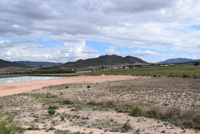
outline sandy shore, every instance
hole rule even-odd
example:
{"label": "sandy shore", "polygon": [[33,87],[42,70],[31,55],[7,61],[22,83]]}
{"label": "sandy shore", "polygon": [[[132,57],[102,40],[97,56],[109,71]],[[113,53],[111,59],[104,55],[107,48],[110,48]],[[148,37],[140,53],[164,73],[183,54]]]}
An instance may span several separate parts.
{"label": "sandy shore", "polygon": [[5,96],[10,95],[17,94],[25,92],[27,92],[49,86],[54,85],[66,84],[71,83],[81,83],[85,82],[94,83],[98,82],[115,81],[120,80],[135,79],[140,78],[140,77],[124,75],[115,76],[109,75],[111,76],[106,76],[102,75],[104,76],[81,76],[69,77],[56,79],[48,80],[38,81],[24,82],[16,83],[0,84],[0,96]]}

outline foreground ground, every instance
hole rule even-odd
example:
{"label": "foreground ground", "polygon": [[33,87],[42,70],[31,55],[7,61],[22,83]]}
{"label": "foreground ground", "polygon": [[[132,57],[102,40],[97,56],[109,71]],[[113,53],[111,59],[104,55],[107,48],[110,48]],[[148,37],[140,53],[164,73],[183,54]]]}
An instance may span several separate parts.
{"label": "foreground ground", "polygon": [[[110,81],[102,81],[90,83],[86,82],[60,85],[54,86],[50,86],[40,89],[16,95],[0,97],[0,113],[9,114],[14,115],[16,119],[22,121],[23,127],[27,129],[26,134],[36,134],[41,133],[54,134],[85,133],[89,134],[94,133],[98,134],[105,133],[120,133],[143,134],[158,134],[162,133],[173,134],[180,134],[184,133],[187,134],[200,133],[197,129],[199,129],[200,119],[199,120],[200,102],[200,86],[199,79],[187,78],[174,78],[160,77],[156,78],[144,77],[137,77],[139,79]],[[132,105],[135,105],[138,104],[143,107],[146,111],[150,111],[153,113],[146,115],[142,115],[143,117],[136,117],[130,115]]]}

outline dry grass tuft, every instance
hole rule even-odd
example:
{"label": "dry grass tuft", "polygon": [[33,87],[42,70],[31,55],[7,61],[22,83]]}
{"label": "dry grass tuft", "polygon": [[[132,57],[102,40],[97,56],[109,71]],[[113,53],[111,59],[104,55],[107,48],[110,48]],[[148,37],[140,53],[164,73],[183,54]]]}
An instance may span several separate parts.
{"label": "dry grass tuft", "polygon": [[179,113],[179,110],[177,108],[171,107],[167,107],[169,108],[165,108],[161,113],[162,114],[162,118],[167,119],[171,118],[175,118],[175,115],[176,117]]}
{"label": "dry grass tuft", "polygon": [[21,127],[21,126],[20,122],[17,121],[13,121],[15,120],[11,117],[9,116],[4,116],[0,115],[0,134],[23,134],[24,131]]}

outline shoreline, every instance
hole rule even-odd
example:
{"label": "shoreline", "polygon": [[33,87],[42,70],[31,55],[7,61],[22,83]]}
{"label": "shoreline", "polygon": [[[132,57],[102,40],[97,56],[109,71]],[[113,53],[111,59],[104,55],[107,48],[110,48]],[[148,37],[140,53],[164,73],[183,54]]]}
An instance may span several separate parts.
{"label": "shoreline", "polygon": [[0,78],[12,77],[16,77],[27,76],[59,76],[63,77],[61,76],[65,77],[66,75],[66,77],[70,76],[68,77],[73,76],[71,77],[76,76],[80,76],[76,74],[20,74],[18,75],[0,75]]}
{"label": "shoreline", "polygon": [[36,81],[22,82],[16,83],[12,83],[0,84],[0,97],[5,96],[17,94],[27,92],[45,87],[54,85],[53,86],[57,85],[75,83],[93,83],[111,81],[125,80],[132,79],[136,79],[141,78],[141,76],[119,75],[121,76],[112,75],[103,75],[99,76],[78,76],[62,78],[48,80]]}

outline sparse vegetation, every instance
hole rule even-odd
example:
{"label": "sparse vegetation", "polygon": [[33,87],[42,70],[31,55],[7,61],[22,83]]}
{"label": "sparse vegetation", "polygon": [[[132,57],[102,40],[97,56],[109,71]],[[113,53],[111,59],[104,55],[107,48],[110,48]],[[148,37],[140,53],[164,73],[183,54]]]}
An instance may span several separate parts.
{"label": "sparse vegetation", "polygon": [[30,75],[31,74],[57,74],[72,73],[76,73],[76,71],[75,70],[71,70],[57,69],[52,69],[42,70],[38,69],[38,70],[27,71],[23,72],[17,72],[5,73],[8,75],[14,74],[18,74],[22,75],[26,74]]}
{"label": "sparse vegetation", "polygon": [[68,130],[58,130],[54,133],[57,134],[84,134],[86,133],[76,132],[71,132]]}
{"label": "sparse vegetation", "polygon": [[130,114],[133,116],[142,116],[159,119],[163,120],[168,121],[171,123],[176,124],[178,126],[185,128],[191,128],[195,129],[200,130],[200,113],[196,112],[198,111],[190,110],[182,111],[182,110],[172,107],[162,108],[164,107],[149,107],[149,108],[145,110],[142,105],[134,105]]}
{"label": "sparse vegetation", "polygon": [[134,105],[131,110],[130,115],[135,116],[145,116],[146,114],[146,112],[142,105],[136,104],[138,105]]}
{"label": "sparse vegetation", "polygon": [[199,66],[200,64],[199,62],[195,62],[194,65],[195,66]]}
{"label": "sparse vegetation", "polygon": [[121,133],[122,132],[126,132],[132,129],[132,128],[129,122],[131,120],[127,120],[123,126],[122,127]]}
{"label": "sparse vegetation", "polygon": [[64,101],[63,99],[63,104],[74,104],[74,102],[73,101],[69,99],[65,99]]}
{"label": "sparse vegetation", "polygon": [[100,105],[110,107],[114,107],[116,105],[114,101],[112,100],[104,100],[102,101],[92,100],[90,101],[86,104],[91,105]]}
{"label": "sparse vegetation", "polygon": [[186,74],[184,74],[183,73],[182,78],[187,78],[190,77]]}
{"label": "sparse vegetation", "polygon": [[0,115],[0,134],[23,134],[24,131],[21,127],[21,126],[20,122],[16,121],[13,120],[15,119],[9,116],[6,116]]}
{"label": "sparse vegetation", "polygon": [[[187,128],[199,132],[200,128],[199,103],[197,103],[199,98],[199,80],[191,78],[174,78],[162,77],[150,78],[145,77],[139,79],[122,81],[101,83],[90,83],[66,84],[46,87],[41,90],[37,90],[12,96],[0,97],[0,112],[9,112],[16,115],[16,117],[25,117],[30,119],[30,122],[22,122],[25,124],[32,130],[40,130],[40,126],[47,125],[41,129],[48,131],[55,131],[55,134],[73,134],[75,133],[65,130],[54,130],[57,125],[65,126],[67,121],[71,127],[81,127],[87,129],[98,129],[103,131],[101,132],[113,132],[140,133],[138,126],[133,124],[142,123],[148,125],[146,121],[150,120],[155,123],[151,130],[159,133],[163,132],[167,133],[173,129],[181,128],[179,132],[187,131]],[[155,128],[158,126],[161,128],[168,128],[170,129],[163,129],[158,132]],[[88,84],[92,87],[92,90],[87,88]],[[152,121],[151,118],[157,119]],[[67,85],[69,89],[65,89]],[[30,124],[34,124],[35,128]],[[167,127],[164,126],[168,123]],[[47,116],[48,113],[51,116]],[[84,132],[82,131],[77,133]],[[148,127],[144,129],[148,129]]]}
{"label": "sparse vegetation", "polygon": [[177,65],[177,66],[159,67],[147,67],[134,69],[124,70],[116,70],[102,71],[87,73],[84,74],[87,75],[99,75],[103,74],[108,75],[131,75],[129,74],[136,76],[151,76],[155,77],[160,76],[177,77],[186,77],[184,76],[191,77],[200,77],[200,68],[198,66],[188,65]]}
{"label": "sparse vegetation", "polygon": [[103,105],[103,102],[92,100],[87,103],[89,105]]}
{"label": "sparse vegetation", "polygon": [[55,109],[48,109],[48,114],[50,115],[54,115],[56,111]]}
{"label": "sparse vegetation", "polygon": [[59,109],[59,106],[56,105],[52,105],[51,107],[50,105],[48,109]]}

